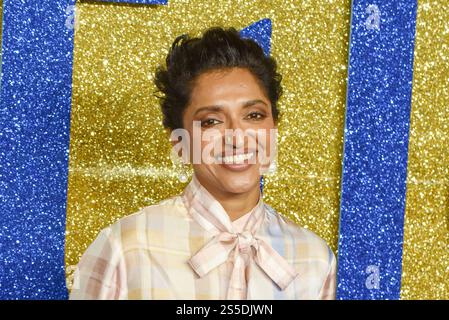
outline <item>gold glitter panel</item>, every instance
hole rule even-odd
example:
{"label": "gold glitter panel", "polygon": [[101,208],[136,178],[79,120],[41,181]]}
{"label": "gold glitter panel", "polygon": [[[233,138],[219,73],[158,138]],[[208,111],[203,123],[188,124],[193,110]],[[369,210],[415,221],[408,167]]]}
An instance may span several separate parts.
{"label": "gold glitter panel", "polygon": [[265,199],[269,204],[298,223],[316,232],[328,242],[336,253],[337,248],[341,168],[350,10],[350,1],[319,2],[309,0],[305,1],[172,1],[166,6],[130,5],[78,1],[79,27],[76,32],[75,40],[67,218],[66,265],[74,265],[101,229],[120,218],[182,191],[185,185],[177,180],[179,169],[173,168],[169,156],[168,136],[161,125],[161,116],[152,79],[155,66],[162,61],[175,37],[186,32],[197,36],[206,28],[217,25],[230,26],[241,29],[264,18],[270,18],[273,24],[272,53],[280,65],[285,93],[280,105],[282,116],[279,128],[279,157],[277,174],[266,178]]}
{"label": "gold glitter panel", "polygon": [[416,29],[411,124],[408,165],[407,194],[404,234],[403,271],[401,294],[401,299],[449,299],[449,131],[449,24],[449,2],[424,0],[419,2]]}

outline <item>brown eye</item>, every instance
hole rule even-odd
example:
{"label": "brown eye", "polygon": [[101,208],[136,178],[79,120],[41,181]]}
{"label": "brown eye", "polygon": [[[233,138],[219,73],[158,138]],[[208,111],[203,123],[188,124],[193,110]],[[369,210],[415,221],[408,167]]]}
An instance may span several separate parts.
{"label": "brown eye", "polygon": [[210,118],[212,119],[208,119],[201,121],[201,126],[204,127],[210,127],[216,124],[220,123],[220,121]]}
{"label": "brown eye", "polygon": [[259,112],[250,112],[252,113],[248,114],[247,118],[249,119],[256,120],[260,120],[265,118],[265,115]]}

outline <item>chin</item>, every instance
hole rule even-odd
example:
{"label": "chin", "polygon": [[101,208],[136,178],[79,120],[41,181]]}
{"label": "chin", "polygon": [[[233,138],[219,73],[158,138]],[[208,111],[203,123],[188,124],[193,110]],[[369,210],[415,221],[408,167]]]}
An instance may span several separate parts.
{"label": "chin", "polygon": [[227,192],[234,193],[246,193],[250,191],[254,188],[259,186],[259,175],[250,174],[252,175],[244,174],[229,174],[220,178],[223,189]]}

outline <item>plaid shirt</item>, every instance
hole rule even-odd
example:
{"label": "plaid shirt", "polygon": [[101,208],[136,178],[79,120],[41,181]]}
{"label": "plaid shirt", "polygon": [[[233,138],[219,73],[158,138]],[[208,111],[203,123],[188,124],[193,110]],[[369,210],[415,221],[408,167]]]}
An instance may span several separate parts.
{"label": "plaid shirt", "polygon": [[289,219],[280,215],[260,198],[258,203],[249,213],[232,222],[224,209],[199,182],[194,176],[182,194],[163,201],[156,205],[146,207],[138,212],[121,219],[108,228],[103,229],[81,258],[75,273],[70,299],[259,299],[263,300],[280,299],[335,299],[336,271],[336,260],[332,251],[324,241],[312,232],[297,225]]}

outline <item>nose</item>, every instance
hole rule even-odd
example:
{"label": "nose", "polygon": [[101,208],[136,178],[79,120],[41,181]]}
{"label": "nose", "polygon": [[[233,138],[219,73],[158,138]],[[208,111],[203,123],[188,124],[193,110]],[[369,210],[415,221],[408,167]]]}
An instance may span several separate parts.
{"label": "nose", "polygon": [[229,120],[229,126],[225,129],[224,138],[225,146],[234,148],[235,149],[243,148],[244,146],[244,129],[240,126],[239,122],[235,120],[231,120],[230,122]]}
{"label": "nose", "polygon": [[240,130],[236,131],[232,131],[225,133],[225,145],[229,148],[238,149],[244,147],[244,140],[243,133],[240,132]]}

